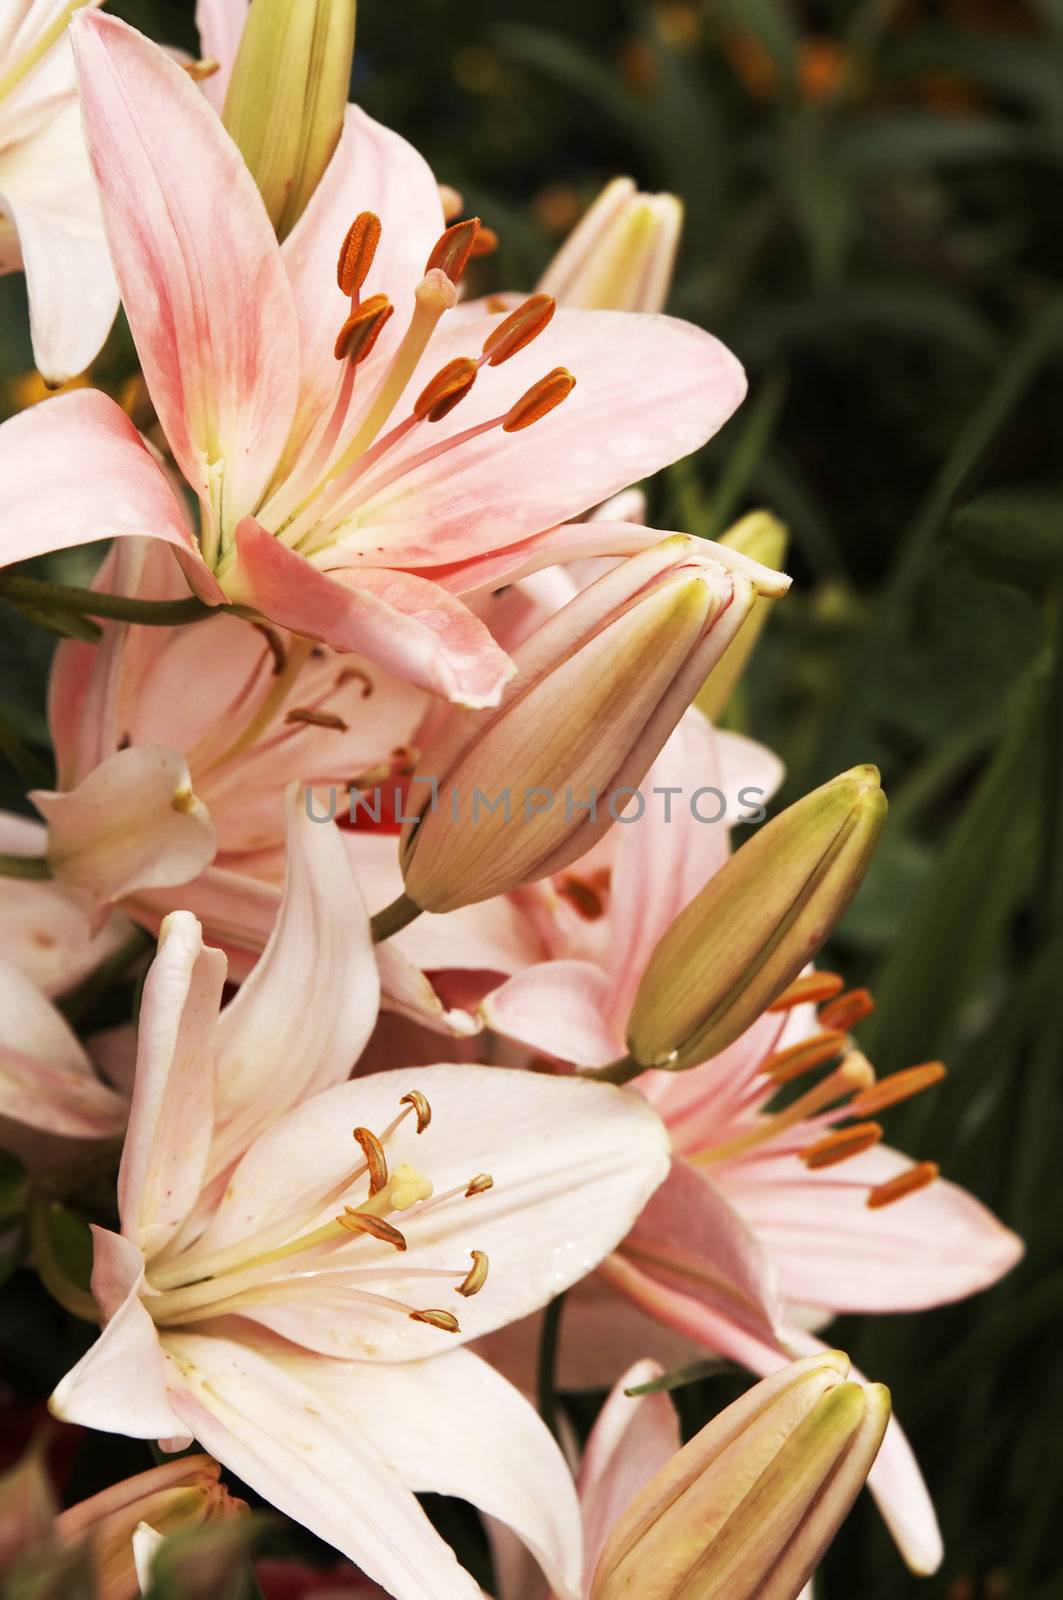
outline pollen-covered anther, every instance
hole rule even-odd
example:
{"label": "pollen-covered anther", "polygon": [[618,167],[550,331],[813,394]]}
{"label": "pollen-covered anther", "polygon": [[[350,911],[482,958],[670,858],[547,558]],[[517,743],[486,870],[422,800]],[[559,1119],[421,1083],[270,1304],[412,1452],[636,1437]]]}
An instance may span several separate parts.
{"label": "pollen-covered anther", "polygon": [[926,1187],[938,1178],[940,1170],[936,1162],[924,1161],[915,1164],[895,1177],[871,1189],[867,1197],[866,1205],[871,1209],[880,1209]]}
{"label": "pollen-covered anther", "polygon": [[386,295],[378,294],[369,298],[351,312],[341,328],[334,345],[334,354],[337,360],[347,360],[355,366],[369,355],[394,309]]}
{"label": "pollen-covered anther", "polygon": [[941,1081],[946,1075],[946,1068],[942,1062],[930,1062],[908,1068],[890,1075],[856,1097],[851,1103],[851,1113],[858,1115],[875,1114],[908,1099]]}
{"label": "pollen-covered anther", "polygon": [[823,1006],[819,1014],[819,1022],[826,1028],[848,1030],[855,1026],[874,1011],[875,1005],[871,992],[865,988],[851,990],[839,995],[828,1004]]}
{"label": "pollen-covered anther", "polygon": [[416,1116],[416,1134],[422,1134],[430,1125],[432,1114],[430,1105],[424,1094],[417,1090],[411,1090],[401,1097],[400,1104],[409,1105],[414,1109]]}
{"label": "pollen-covered anther", "polygon": [[537,382],[510,408],[502,422],[503,431],[509,433],[523,430],[540,420],[562,403],[575,387],[576,379],[567,369],[558,367]]}
{"label": "pollen-covered anther", "polygon": [[353,1131],[353,1136],[360,1146],[369,1170],[370,1195],[378,1194],[387,1184],[389,1173],[384,1149],[378,1137],[365,1127],[356,1127]]}
{"label": "pollen-covered anther", "polygon": [[285,724],[304,724],[341,732],[348,732],[348,724],[335,712],[309,707],[293,707],[285,715]]}
{"label": "pollen-covered anther", "polygon": [[194,82],[204,81],[215,75],[220,70],[221,64],[217,59],[208,57],[181,63],[183,69]]}
{"label": "pollen-covered anther", "polygon": [[816,1067],[839,1056],[845,1048],[846,1034],[839,1030],[825,1030],[765,1058],[761,1071],[777,1084],[787,1083]]}
{"label": "pollen-covered anther", "polygon": [[497,366],[525,347],[541,333],[550,322],[556,309],[556,303],[552,296],[537,293],[523,302],[492,331],[484,342],[482,352],[491,366]]}
{"label": "pollen-covered anther", "polygon": [[789,1010],[798,1005],[808,1003],[818,1004],[839,994],[844,989],[844,980],[840,975],[829,972],[813,972],[799,977],[784,990],[767,1009],[773,1012]]}
{"label": "pollen-covered anther", "polygon": [[369,1235],[383,1242],[392,1245],[397,1251],[407,1251],[407,1242],[405,1236],[396,1228],[386,1220],[350,1207],[345,1207],[344,1211],[334,1219],[340,1226],[352,1233]]}
{"label": "pollen-covered anther", "polygon": [[341,669],[335,678],[335,687],[340,688],[346,687],[351,682],[360,682],[362,693],[360,698],[365,699],[370,697],[374,690],[373,680],[365,670],[358,667],[348,666]]}
{"label": "pollen-covered anther", "polygon": [[460,1323],[450,1312],[440,1309],[429,1308],[409,1313],[410,1320],[425,1323],[440,1330],[455,1334],[460,1332]]}
{"label": "pollen-covered anther", "polygon": [[871,1148],[881,1140],[883,1131],[880,1125],[874,1122],[866,1122],[833,1132],[803,1149],[800,1153],[802,1161],[810,1170],[818,1170],[838,1164]]}
{"label": "pollen-covered anther", "polygon": [[340,250],[337,266],[337,282],[340,289],[345,295],[352,297],[359,292],[372,265],[381,236],[382,226],[378,214],[365,210],[355,218],[347,232]]}
{"label": "pollen-covered anther", "polygon": [[441,421],[468,393],[476,379],[478,368],[476,361],[466,357],[458,357],[447,363],[429,382],[415,401],[413,411],[418,420],[433,422]]}
{"label": "pollen-covered anther", "polygon": [[472,218],[454,224],[446,229],[437,241],[426,262],[425,275],[437,269],[445,273],[452,283],[456,284],[460,281],[473,248],[480,226],[480,218]]}
{"label": "pollen-covered anther", "polygon": [[478,1293],[483,1287],[487,1279],[489,1266],[488,1256],[483,1252],[478,1250],[471,1251],[472,1266],[461,1284],[457,1287],[457,1292],[464,1297],[470,1297]]}
{"label": "pollen-covered anther", "polygon": [[493,1177],[486,1173],[481,1173],[471,1179],[465,1190],[465,1197],[470,1198],[488,1191],[493,1187]]}

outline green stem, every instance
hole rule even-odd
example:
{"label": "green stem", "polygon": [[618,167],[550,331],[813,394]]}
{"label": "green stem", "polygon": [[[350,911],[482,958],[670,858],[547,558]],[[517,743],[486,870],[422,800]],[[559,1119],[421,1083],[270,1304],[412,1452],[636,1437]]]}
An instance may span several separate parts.
{"label": "green stem", "polygon": [[618,1085],[624,1085],[640,1075],[647,1070],[643,1065],[635,1061],[630,1055],[626,1055],[600,1068],[582,1067],[578,1069],[577,1075],[590,1080]]}
{"label": "green stem", "polygon": [[418,906],[403,893],[392,903],[374,915],[371,920],[372,936],[374,943],[382,943],[407,926],[422,913],[422,908]]}
{"label": "green stem", "polygon": [[22,856],[0,853],[0,876],[32,880],[43,880],[50,879],[52,875],[48,859],[43,856]]}
{"label": "green stem", "polygon": [[537,1401],[540,1415],[553,1437],[560,1442],[556,1377],[557,1357],[561,1319],[565,1298],[564,1292],[548,1303],[544,1311],[539,1344],[537,1368]]}
{"label": "green stem", "polygon": [[46,611],[52,607],[82,615],[156,626],[178,626],[202,620],[216,614],[217,610],[194,596],[172,601],[145,600],[78,587],[51,583],[25,574],[8,572],[0,576],[0,596],[17,607],[23,604]]}

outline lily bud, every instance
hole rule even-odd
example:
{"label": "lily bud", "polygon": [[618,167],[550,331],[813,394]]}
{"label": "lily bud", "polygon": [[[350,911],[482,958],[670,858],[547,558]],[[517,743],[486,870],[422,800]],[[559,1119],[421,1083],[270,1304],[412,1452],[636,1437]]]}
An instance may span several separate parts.
{"label": "lily bud", "polygon": [[608,309],[659,312],[667,301],[682,223],[682,203],[672,194],[640,194],[631,178],[621,177],[611,180],[579,222],[544,273],[538,287],[562,305],[582,309]]}
{"label": "lily bud", "polygon": [[886,803],[876,767],[863,765],[842,774],[795,803],[749,838],[682,912],[656,946],[638,987],[627,1030],[631,1059],[641,1066],[678,1070],[708,1060],[734,1041],[779,995],[815,954],[851,901],[865,873],[885,817]]}
{"label": "lily bud", "polygon": [[223,120],[256,180],[279,238],[284,239],[301,215],[339,141],[347,101],[355,34],[356,0],[254,0],[244,26],[224,106]]}
{"label": "lily bud", "polygon": [[875,1459],[891,1412],[888,1389],[846,1381],[850,1362],[838,1351],[800,1360],[760,1383],[713,1420],[657,1473],[621,1515],[597,1560],[589,1600],[764,1600],[795,1600],[853,1502]]}
{"label": "lily bud", "polygon": [[449,712],[428,744],[414,775],[400,852],[408,904],[439,913],[494,896],[555,872],[586,852],[629,805],[644,806],[636,787],[693,698],[694,693],[736,633],[754,599],[754,579],[707,556],[699,540],[676,535],[619,564],[572,600],[514,652],[517,670],[497,710]]}
{"label": "lily bud", "polygon": [[[717,722],[731,698],[768,618],[771,597],[758,595],[732,648],[697,698],[697,705],[711,721]],[[781,568],[785,560],[789,540],[786,526],[770,513],[759,511],[747,514],[720,536],[719,543],[772,568]]]}

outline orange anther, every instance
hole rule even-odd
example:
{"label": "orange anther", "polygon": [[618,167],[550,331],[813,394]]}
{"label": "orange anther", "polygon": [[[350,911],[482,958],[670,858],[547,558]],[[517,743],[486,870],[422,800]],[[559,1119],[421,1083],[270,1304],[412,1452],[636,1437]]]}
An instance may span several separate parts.
{"label": "orange anther", "polygon": [[489,1191],[493,1186],[493,1178],[490,1174],[482,1173],[470,1180],[465,1192],[466,1197],[471,1197]]}
{"label": "orange anther", "polygon": [[840,1055],[845,1047],[846,1036],[842,1031],[826,1030],[775,1053],[764,1060],[761,1070],[778,1084],[786,1083],[812,1069]]}
{"label": "orange anther", "polygon": [[334,353],[337,360],[347,359],[356,365],[369,355],[386,323],[393,313],[393,307],[385,295],[379,294],[371,297],[355,309],[348,317],[341,328],[334,345]]}
{"label": "orange anther", "polygon": [[460,1325],[455,1317],[451,1313],[444,1310],[430,1308],[411,1312],[409,1319],[427,1324],[438,1329],[452,1333],[460,1333]]}
{"label": "orange anther", "polygon": [[872,1122],[866,1122],[833,1132],[800,1151],[801,1158],[809,1169],[817,1170],[831,1166],[864,1152],[880,1141],[883,1131],[879,1124]]}
{"label": "orange anther", "polygon": [[443,419],[467,394],[475,381],[478,369],[476,361],[466,357],[458,357],[447,363],[429,382],[415,401],[414,414],[418,419],[436,422]]}
{"label": "orange anther", "polygon": [[360,1146],[369,1170],[370,1186],[370,1195],[374,1195],[385,1187],[388,1181],[388,1167],[383,1147],[378,1137],[365,1127],[356,1127],[353,1131],[353,1136]]}
{"label": "orange anther", "polygon": [[407,1104],[413,1107],[416,1114],[417,1126],[416,1130],[418,1134],[423,1133],[431,1122],[431,1108],[427,1099],[420,1091],[412,1090],[400,1098],[400,1104]]}
{"label": "orange anther", "polygon": [[824,1027],[848,1031],[873,1012],[875,1004],[870,991],[864,988],[850,990],[840,995],[822,1008],[819,1014],[819,1020]]}
{"label": "orange anther", "polygon": [[929,1185],[940,1175],[937,1163],[923,1160],[889,1180],[871,1189],[865,1202],[870,1209],[878,1209],[893,1203]]}
{"label": "orange anther", "polygon": [[817,1003],[834,997],[845,987],[842,976],[828,972],[813,972],[798,978],[784,990],[768,1008],[769,1012],[782,1011],[804,1003]]}
{"label": "orange anther", "polygon": [[510,409],[503,420],[503,431],[508,433],[522,430],[532,425],[557,407],[569,396],[577,380],[567,369],[558,367],[531,387]]}
{"label": "orange anther", "polygon": [[482,347],[483,354],[489,357],[490,366],[496,366],[522,349],[543,331],[554,315],[556,303],[552,296],[537,293],[526,300],[512,312],[489,334]]}
{"label": "orange anther", "polygon": [[309,707],[293,707],[285,715],[285,724],[305,724],[342,732],[348,731],[348,725],[337,713]]}
{"label": "orange anther", "polygon": [[942,1062],[930,1062],[905,1069],[889,1076],[855,1098],[852,1104],[852,1112],[858,1115],[873,1114],[906,1100],[939,1082],[946,1076],[946,1068]]}
{"label": "orange anther", "polygon": [[405,1236],[396,1228],[384,1219],[347,1207],[335,1220],[344,1228],[353,1233],[367,1234],[383,1242],[390,1244],[399,1251],[404,1251],[408,1248]]}
{"label": "orange anther", "polygon": [[470,1297],[480,1291],[487,1279],[489,1263],[487,1255],[483,1252],[478,1250],[472,1250],[471,1255],[473,1264],[462,1283],[458,1287],[457,1292],[464,1297]]}
{"label": "orange anther", "polygon": [[348,230],[340,250],[337,266],[337,283],[343,293],[352,297],[359,292],[372,265],[381,235],[382,228],[379,216],[372,211],[364,211],[357,216]]}
{"label": "orange anther", "polygon": [[440,236],[428,258],[425,268],[426,275],[434,269],[439,269],[455,284],[460,281],[473,248],[480,226],[480,218],[472,218],[452,225]]}

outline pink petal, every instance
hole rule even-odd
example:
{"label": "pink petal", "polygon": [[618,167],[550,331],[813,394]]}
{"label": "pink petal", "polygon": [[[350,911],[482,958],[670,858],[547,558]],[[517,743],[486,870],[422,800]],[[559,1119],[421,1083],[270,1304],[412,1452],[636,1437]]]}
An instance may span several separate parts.
{"label": "pink petal", "polygon": [[27,409],[0,425],[0,476],[5,488],[0,510],[0,564],[5,565],[43,553],[114,536],[140,534],[168,541],[198,560],[181,507],[128,417],[108,396],[93,390],[76,390]]}
{"label": "pink petal", "polygon": [[1023,1253],[1022,1241],[972,1195],[943,1179],[889,1206],[872,1210],[866,1205],[867,1190],[909,1168],[912,1162],[899,1152],[879,1147],[832,1167],[811,1171],[794,1157],[736,1165],[720,1182],[779,1265],[781,1290],[788,1300],[837,1311],[894,1312],[923,1309],[960,1299],[992,1285],[1015,1265]]}
{"label": "pink petal", "polygon": [[249,7],[249,0],[197,0],[195,20],[199,36],[201,59],[217,61],[219,69],[201,82],[201,89],[217,114],[221,115],[227,90]]}
{"label": "pink petal", "polygon": [[[408,1210],[396,1219],[408,1238],[408,1250],[399,1257],[390,1246],[359,1238],[357,1262],[387,1273],[373,1288],[402,1302],[423,1291],[404,1269],[458,1267],[474,1248],[487,1252],[492,1267],[484,1290],[459,1304],[463,1339],[472,1338],[538,1307],[585,1274],[622,1238],[667,1169],[664,1129],[638,1096],[595,1083],[478,1066],[439,1065],[375,1074],[326,1091],[273,1122],[235,1169],[211,1223],[189,1260],[246,1238],[248,1233],[335,1214],[337,1195],[359,1165],[350,1130],[359,1125],[382,1132],[399,1112],[401,1095],[418,1088],[433,1106],[432,1124],[420,1137],[409,1117],[389,1139],[385,1151],[392,1170],[404,1161],[428,1175],[438,1195],[457,1190],[455,1198],[418,1215]],[[296,1297],[249,1307],[246,1313],[299,1344],[339,1357],[399,1361],[439,1352],[453,1337],[389,1310],[360,1303],[355,1317],[334,1282],[319,1277]],[[495,1177],[492,1190],[465,1200],[463,1192],[471,1177],[486,1170]],[[364,1197],[363,1178],[351,1190],[352,1204]]]}
{"label": "pink petal", "polygon": [[[99,934],[93,935],[81,894],[49,879],[40,881],[7,879],[0,905],[0,954],[48,994],[61,994],[76,984],[120,946],[131,930],[124,917],[115,915],[107,919]],[[47,846],[47,833],[42,823],[0,813],[0,851],[17,855],[43,855]]]}
{"label": "pink petal", "polygon": [[196,877],[212,861],[217,844],[215,828],[203,804],[192,794],[187,764],[177,752],[156,746],[131,746],[108,757],[70,792],[32,790],[29,796],[48,824],[48,856],[55,876],[95,897],[101,903],[117,900],[138,889],[180,884]]}
{"label": "pink petal", "polygon": [[143,1261],[135,1245],[118,1235],[94,1226],[93,1290],[105,1313],[105,1328],[98,1340],[62,1380],[49,1400],[50,1411],[61,1420],[104,1431],[124,1433],[135,1438],[172,1438],[183,1434],[183,1425],[170,1406],[168,1366],[151,1319],[139,1298],[143,1283]]}
{"label": "pink petal", "polygon": [[173,1238],[199,1195],[212,1131],[214,1091],[214,1035],[226,969],[223,955],[203,945],[200,926],[188,912],[177,911],[164,921],[158,952],[145,982],[140,1011],[138,1056],[128,1130],[117,1186],[122,1229],[149,1259]]}
{"label": "pink petal", "polygon": [[[289,797],[289,824],[285,882],[276,922],[259,962],[222,1015],[217,1034],[217,1122],[210,1160],[211,1177],[226,1169],[276,1118],[312,1095],[348,1077],[372,1030],[379,1004],[379,983],[366,910],[347,860],[341,835],[333,823],[314,822],[307,813],[304,792],[297,790]],[[309,1005],[292,1005],[293,994],[309,997]]]}
{"label": "pink petal", "polygon": [[[496,428],[403,473],[389,488],[370,489],[343,546],[372,565],[382,560],[407,567],[435,566],[484,554],[575,517],[609,495],[700,447],[730,416],[745,394],[745,378],[735,358],[713,336],[675,319],[641,314],[559,310],[541,336],[501,366],[485,369],[468,398],[432,430],[429,441],[416,429],[393,461],[409,461],[429,443],[434,449],[479,423],[504,414],[530,386],[558,365],[570,369],[578,381],[567,401],[533,426],[509,435]],[[441,326],[409,388],[411,396],[451,359],[477,353],[499,319],[488,315],[477,325]]]}
{"label": "pink petal", "polygon": [[616,1521],[639,1492],[659,1470],[668,1463],[682,1445],[679,1421],[674,1405],[666,1393],[658,1392],[631,1398],[624,1390],[641,1386],[661,1376],[664,1370],[654,1361],[642,1360],[628,1369],[616,1382],[588,1437],[580,1467],[578,1483],[585,1537],[584,1592],[589,1593],[595,1564]]}
{"label": "pink petal", "polygon": [[350,300],[337,288],[336,259],[349,227],[360,211],[376,212],[382,222],[381,240],[361,293],[363,301],[376,293],[385,293],[397,310],[359,374],[360,392],[366,392],[401,339],[429,253],[445,224],[437,184],[426,162],[410,144],[354,106],[347,107],[341,140],[303,214],[281,249],[297,306],[301,355],[301,391],[295,437],[331,399],[339,370],[333,352],[336,336],[350,310]]}
{"label": "pink petal", "polygon": [[261,610],[265,616],[297,633],[320,639],[336,649],[361,653],[397,677],[468,707],[495,705],[514,668],[481,621],[459,601],[435,585],[413,575],[385,570],[339,571],[326,575],[247,518],[237,530],[239,597]]}
{"label": "pink petal", "polygon": [[314,1377],[319,1371],[323,1385],[331,1382],[333,1362],[306,1363],[297,1375],[262,1348],[224,1338],[172,1332],[165,1343],[181,1373],[181,1386],[174,1396],[174,1407],[200,1444],[270,1503],[354,1560],[362,1570],[400,1600],[477,1600],[480,1590],[430,1524],[403,1479],[378,1454],[367,1434],[336,1413],[328,1391],[320,1392]]}
{"label": "pink petal", "polygon": [[252,509],[276,465],[294,413],[298,365],[298,333],[294,306],[271,225],[252,177],[209,104],[186,73],[156,45],[115,19],[94,11],[78,14],[70,28],[78,66],[85,128],[118,282],[153,403],[179,466],[228,539],[241,515]]}
{"label": "pink petal", "polygon": [[562,1061],[594,1067],[606,1065],[624,1054],[624,1037],[609,1026],[611,985],[610,976],[588,961],[558,960],[538,963],[513,976],[487,996],[480,1007],[485,1024],[494,1031]]}
{"label": "pink petal", "polygon": [[579,1597],[581,1536],[579,1510],[571,1476],[562,1454],[531,1405],[487,1363],[462,1348],[428,1360],[395,1365],[323,1362],[318,1358],[297,1358],[287,1365],[327,1401],[329,1412],[366,1438],[385,1463],[415,1492],[456,1496],[516,1532],[544,1571],[556,1596]]}
{"label": "pink petal", "polygon": [[26,277],[35,365],[48,383],[58,384],[83,371],[97,354],[108,335],[118,307],[118,294],[84,142],[77,103],[72,99],[53,112],[32,136],[5,149],[0,164],[0,208],[14,225]]}
{"label": "pink petal", "polygon": [[758,1338],[772,1339],[780,1317],[774,1270],[751,1228],[711,1180],[682,1160],[674,1160],[668,1178],[648,1204],[623,1246],[623,1254],[660,1287],[688,1297]]}

